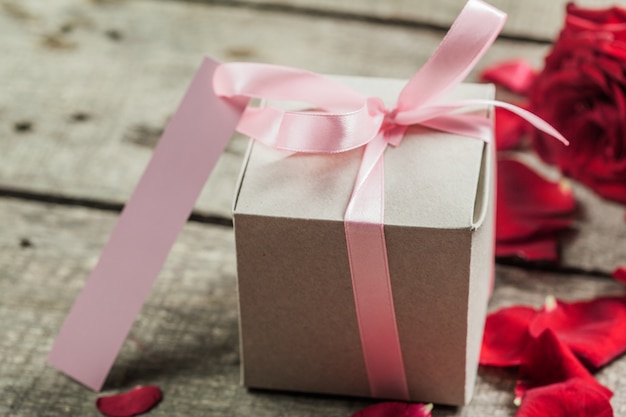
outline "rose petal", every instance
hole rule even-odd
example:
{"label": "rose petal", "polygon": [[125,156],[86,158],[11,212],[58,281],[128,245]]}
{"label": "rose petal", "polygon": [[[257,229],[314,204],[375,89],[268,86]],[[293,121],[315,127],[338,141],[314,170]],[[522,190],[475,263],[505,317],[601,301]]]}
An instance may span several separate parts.
{"label": "rose petal", "polygon": [[572,189],[566,181],[552,182],[540,175],[533,169],[519,160],[510,158],[498,158],[498,190],[503,200],[498,202],[514,208],[516,213],[538,217],[553,217],[559,215],[570,215],[577,208]]}
{"label": "rose petal", "polygon": [[162,398],[162,392],[158,386],[138,386],[129,391],[115,395],[97,398],[96,406],[101,413],[110,417],[129,417],[138,415],[146,412],[150,410],[160,402]]}
{"label": "rose petal", "polygon": [[603,366],[626,351],[626,299],[622,297],[601,297],[588,301],[569,303],[558,301],[555,308],[550,310],[544,308],[534,319],[529,326],[530,336],[537,336],[548,328],[552,329],[561,341],[565,343],[579,359],[588,366],[596,368]]}
{"label": "rose petal", "polygon": [[431,413],[433,406],[432,404],[417,404],[398,402],[384,402],[382,403],[378,403],[358,411],[351,416],[354,417],[431,417]]}
{"label": "rose petal", "polygon": [[496,222],[496,256],[517,256],[530,260],[542,260],[557,261],[558,257],[556,232],[571,226],[576,205],[571,188],[566,182],[551,182],[540,175],[519,160],[507,158],[498,158],[498,178],[496,203],[497,207]]}
{"label": "rose petal", "polygon": [[481,74],[481,80],[494,83],[502,86],[514,92],[521,94],[525,94],[535,79],[537,72],[528,62],[522,59],[514,59],[495,64],[486,68]]}
{"label": "rose petal", "polygon": [[516,148],[519,144],[522,137],[526,130],[526,122],[518,116],[511,112],[501,108],[497,107],[495,111],[495,130],[496,146],[497,150],[508,150]]}
{"label": "rose petal", "polygon": [[574,355],[570,349],[558,339],[557,335],[550,329],[545,329],[540,335],[533,337],[527,346],[520,365],[519,374],[520,379],[515,388],[516,397],[521,398],[528,389],[566,381],[573,378],[579,378],[591,384],[595,384],[602,387],[608,397],[612,395],[611,391],[600,385]]}
{"label": "rose petal", "polygon": [[613,417],[613,412],[610,402],[604,391],[595,384],[590,384],[584,379],[574,378],[565,382],[553,384],[528,390],[523,398],[520,407],[515,415],[517,417]]}
{"label": "rose petal", "polygon": [[515,257],[523,259],[527,261],[543,261],[554,262],[558,261],[558,238],[553,234],[549,234],[544,236],[532,237],[528,239],[508,241],[504,240],[498,240],[496,246],[495,253],[496,257]]}
{"label": "rose petal", "polygon": [[612,25],[626,22],[626,9],[616,6],[605,8],[586,8],[578,6],[573,3],[568,3],[566,7],[567,14],[566,27],[576,29],[588,31],[589,30],[598,30],[607,31],[624,30],[623,25]]}
{"label": "rose petal", "polygon": [[621,282],[626,284],[626,267],[622,266],[621,266],[617,268],[616,268],[614,272],[612,273],[612,277]]}
{"label": "rose petal", "polygon": [[480,365],[497,366],[516,366],[520,364],[523,353],[530,338],[528,331],[528,327],[530,322],[538,312],[531,307],[521,306],[512,306],[514,307],[504,308],[489,314],[486,320],[483,340],[480,358]]}

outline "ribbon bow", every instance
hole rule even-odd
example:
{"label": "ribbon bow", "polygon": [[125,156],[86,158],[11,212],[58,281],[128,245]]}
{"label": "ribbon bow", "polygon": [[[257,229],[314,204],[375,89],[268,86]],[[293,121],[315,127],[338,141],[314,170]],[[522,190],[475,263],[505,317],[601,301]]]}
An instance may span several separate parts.
{"label": "ribbon bow", "polygon": [[472,107],[491,105],[505,108],[519,115],[539,129],[568,144],[561,134],[544,121],[526,110],[501,101],[477,99],[441,102],[447,93],[461,83],[494,41],[503,26],[506,17],[504,13],[478,0],[470,0],[460,14],[439,47],[428,61],[409,81],[401,92],[393,109],[387,109],[381,99],[362,95],[337,82],[308,71],[285,67],[253,63],[229,63],[217,67],[213,82],[215,93],[223,97],[239,97],[308,102],[320,111],[285,111],[275,107],[247,108],[236,130],[270,147],[293,152],[329,154],[364,147],[364,152],[351,197],[344,215],[345,232],[358,322],[371,394],[376,397],[409,400],[409,394],[396,322],[383,227],[384,213],[384,177],[383,156],[387,146],[399,146],[409,126],[417,125],[490,142],[493,128],[487,118],[467,113]]}

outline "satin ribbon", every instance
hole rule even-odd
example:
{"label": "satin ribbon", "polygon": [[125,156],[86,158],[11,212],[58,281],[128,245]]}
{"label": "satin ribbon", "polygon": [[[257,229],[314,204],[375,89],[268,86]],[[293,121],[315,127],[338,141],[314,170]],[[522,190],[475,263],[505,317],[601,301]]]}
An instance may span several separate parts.
{"label": "satin ribbon", "polygon": [[214,72],[219,63],[207,57],[196,73],[174,116],[170,119],[147,167],[119,217],[114,229],[84,287],[76,299],[57,336],[48,357],[48,362],[64,373],[94,390],[100,390],[127,336],[179,233],[185,224],[208,177],[230,139],[248,100],[223,100],[215,96],[211,86]]}
{"label": "satin ribbon", "polygon": [[493,42],[503,26],[506,14],[478,0],[470,0],[460,14],[439,47],[428,61],[409,81],[400,94],[394,108],[387,109],[381,99],[362,95],[334,81],[307,71],[285,67],[251,63],[232,63],[219,66],[214,75],[214,90],[218,96],[256,98],[310,103],[317,111],[286,111],[275,107],[247,108],[236,130],[270,147],[293,152],[330,154],[364,147],[362,160],[344,218],[346,241],[352,279],[356,310],[365,364],[372,397],[409,400],[410,396],[405,373],[395,314],[384,232],[384,175],[383,156],[387,146],[399,146],[409,125],[420,125],[489,142],[492,135],[492,126],[487,118],[465,113],[473,108],[494,105],[518,114],[539,129],[566,143],[565,138],[547,123],[528,111],[504,102],[480,99],[442,102],[442,98],[465,78]]}

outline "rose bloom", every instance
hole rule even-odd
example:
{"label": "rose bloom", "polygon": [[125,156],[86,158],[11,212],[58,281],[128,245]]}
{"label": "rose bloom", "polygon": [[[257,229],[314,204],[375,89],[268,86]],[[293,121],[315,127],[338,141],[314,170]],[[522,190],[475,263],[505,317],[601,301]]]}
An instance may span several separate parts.
{"label": "rose bloom", "polygon": [[567,7],[565,26],[545,61],[545,66],[534,82],[529,92],[530,110],[551,123],[572,143],[567,148],[541,132],[535,131],[533,135],[533,143],[538,153],[546,162],[557,165],[564,174],[574,178],[590,187],[603,197],[626,204],[626,9],[616,7],[605,9],[591,10],[578,7],[570,3]]}

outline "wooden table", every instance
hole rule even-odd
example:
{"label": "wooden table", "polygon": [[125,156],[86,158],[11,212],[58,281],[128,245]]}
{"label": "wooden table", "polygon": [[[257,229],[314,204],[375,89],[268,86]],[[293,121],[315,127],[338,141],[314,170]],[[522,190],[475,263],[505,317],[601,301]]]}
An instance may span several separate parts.
{"label": "wooden table", "polygon": [[[0,416],[96,416],[95,394],[46,365],[45,358],[54,337],[103,246],[119,212],[139,178],[164,127],[204,54],[223,60],[259,61],[297,66],[325,73],[396,77],[409,77],[434,49],[465,0],[335,2],[328,0],[207,0],[203,1],[113,0],[0,0],[0,238]],[[239,385],[239,366],[234,249],[229,204],[247,139],[236,136],[229,145],[172,252],[104,387],[109,392],[124,390],[139,384],[159,384],[166,398],[150,415],[221,416],[347,416],[372,401],[247,390]],[[490,308],[522,303],[540,306],[547,294],[571,300],[624,292],[623,286],[608,277],[617,264],[626,265],[624,207],[603,201],[581,186],[574,184],[580,208],[575,231],[565,237],[562,265],[539,267],[498,265],[496,287]],[[522,55],[538,66],[561,24],[564,1],[492,1],[511,14],[504,33],[479,66]],[[433,416],[512,416],[515,375],[508,371],[481,369],[474,399],[467,408],[436,407]],[[596,377],[616,393],[613,402],[616,415],[626,415],[626,358],[621,358],[601,370]]]}

